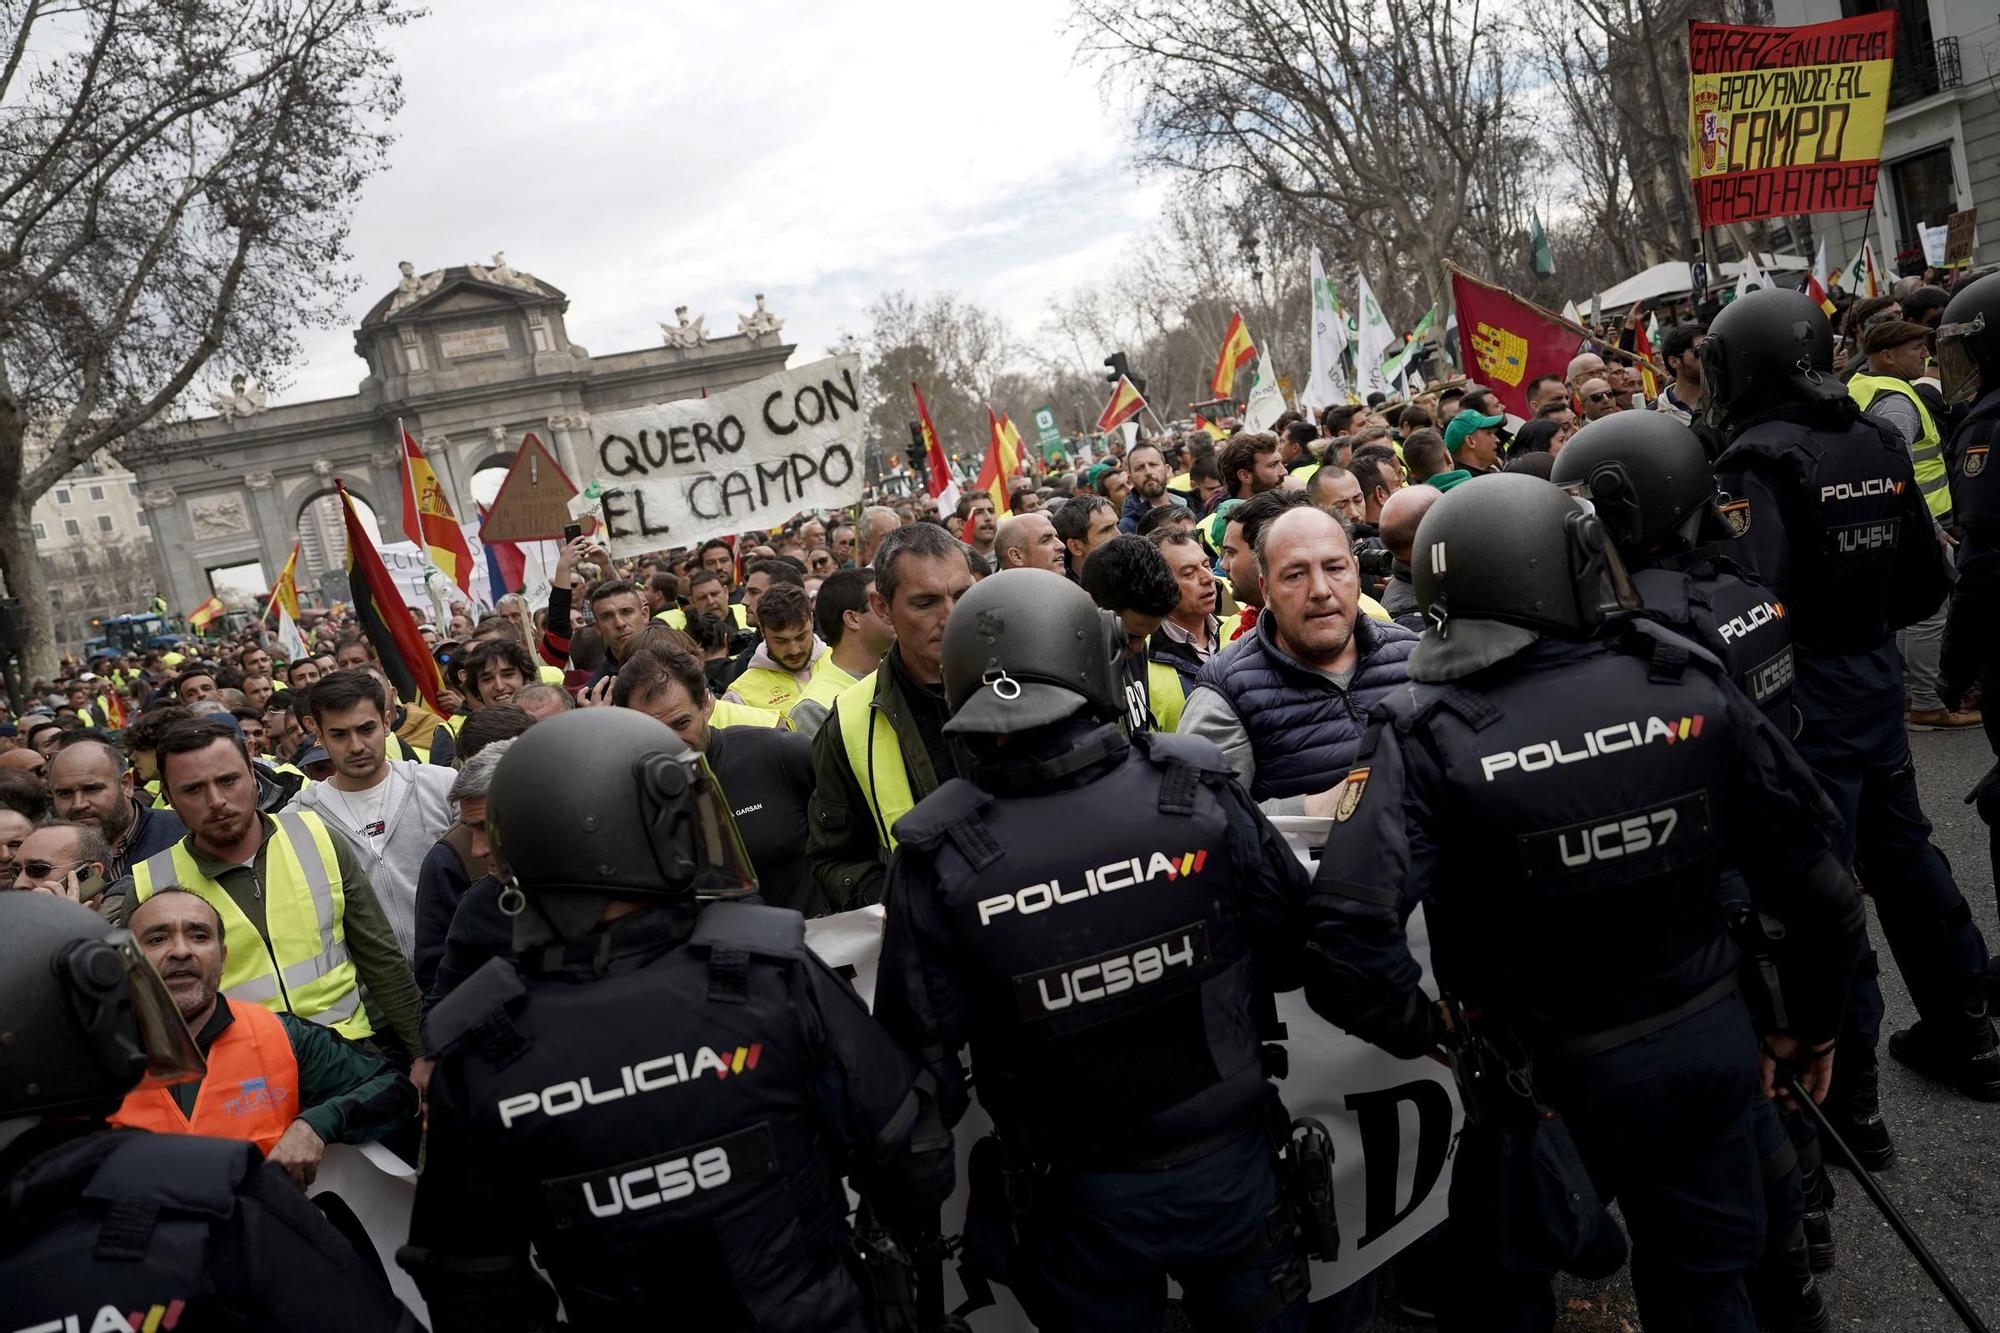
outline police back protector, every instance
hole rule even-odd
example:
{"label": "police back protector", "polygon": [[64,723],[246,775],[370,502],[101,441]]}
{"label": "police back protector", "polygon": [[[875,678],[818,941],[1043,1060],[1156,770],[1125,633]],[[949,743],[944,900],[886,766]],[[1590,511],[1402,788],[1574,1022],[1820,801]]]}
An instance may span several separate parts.
{"label": "police back protector", "polygon": [[1719,799],[1726,790],[1731,750],[1719,664],[1704,651],[1654,625],[1639,621],[1626,631],[1627,649],[1599,644],[1497,667],[1452,684],[1416,686],[1391,698],[1388,721],[1414,743],[1432,745],[1445,780],[1439,832],[1443,859],[1427,911],[1439,985],[1512,1025],[1532,1044],[1572,1055],[1605,1049],[1698,1010],[1726,994],[1732,985],[1732,956],[1717,906]]}
{"label": "police back protector", "polygon": [[1785,580],[1785,595],[1795,618],[1791,631],[1800,649],[1823,656],[1872,651],[1892,632],[1934,612],[1944,593],[1943,572],[1908,452],[1890,431],[1869,419],[1858,417],[1841,423],[1810,425],[1775,419],[1753,425],[1738,435],[1716,467],[1720,474],[1748,465],[1768,478],[1777,496],[1780,514],[1750,514],[1750,522],[1781,522],[1790,535],[1792,568]]}
{"label": "police back protector", "polygon": [[689,940],[634,969],[593,975],[588,968],[523,979],[506,960],[491,961],[433,1012],[429,1033],[438,1052],[459,1051],[473,1146],[517,1185],[520,1215],[575,1325],[606,1328],[640,1310],[689,1329],[831,1328],[858,1308],[858,1293],[841,1267],[847,1202],[820,1128],[819,1073],[827,1058],[803,1031],[803,918],[785,909],[721,902],[704,909]]}
{"label": "police back protector", "polygon": [[1266,1104],[1266,1081],[1252,1011],[1251,958],[1234,898],[1235,849],[1217,790],[1233,778],[1220,749],[1196,738],[1140,733],[1121,763],[1084,787],[995,798],[964,779],[946,783],[897,827],[901,844],[933,859],[941,911],[960,939],[974,1073],[980,1099],[1014,1153],[1031,1161],[1088,1169],[1163,1168],[1198,1156],[1250,1126]]}
{"label": "police back protector", "polygon": [[1787,737],[1796,733],[1798,720],[1793,707],[1794,663],[1790,619],[1784,603],[1771,590],[1743,578],[1732,563],[1719,556],[1705,555],[1676,567],[1656,567],[1632,572],[1631,579],[1647,611],[1681,635],[1704,647],[1722,660],[1732,681]]}

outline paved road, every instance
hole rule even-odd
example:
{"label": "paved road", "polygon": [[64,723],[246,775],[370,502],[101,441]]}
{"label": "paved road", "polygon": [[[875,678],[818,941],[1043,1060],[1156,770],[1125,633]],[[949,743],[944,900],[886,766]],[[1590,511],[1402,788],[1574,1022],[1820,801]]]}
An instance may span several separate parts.
{"label": "paved road", "polygon": [[[1910,1073],[1886,1055],[1886,1034],[1915,1020],[1906,991],[1876,930],[1887,1010],[1882,1059],[1882,1100],[1900,1155],[1881,1179],[1885,1189],[1989,1323],[2000,1328],[2000,1265],[1992,1261],[1996,1220],[2000,1220],[2000,1108],[1973,1102]],[[1891,1330],[1895,1333],[1946,1333],[1964,1328],[1860,1191],[1843,1172],[1833,1173],[1839,1195],[1835,1216],[1840,1259],[1828,1285],[1837,1330]],[[1987,941],[2000,945],[2000,930],[1985,828],[1961,798],[1993,761],[1982,731],[1912,735],[1924,807]],[[1641,1328],[1624,1273],[1611,1282],[1595,1285],[1573,1283],[1563,1291],[1562,1333],[1633,1333]],[[1384,1313],[1375,1323],[1381,1333],[1425,1328]]]}

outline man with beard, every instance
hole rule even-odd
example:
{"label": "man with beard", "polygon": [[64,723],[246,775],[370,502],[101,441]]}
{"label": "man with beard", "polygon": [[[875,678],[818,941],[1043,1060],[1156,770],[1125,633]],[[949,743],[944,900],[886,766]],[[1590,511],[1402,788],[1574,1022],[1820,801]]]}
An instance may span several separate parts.
{"label": "man with beard", "polygon": [[1245,432],[1232,437],[1222,448],[1217,461],[1224,485],[1231,497],[1245,499],[1277,487],[1285,480],[1287,474],[1279,453],[1279,443],[1276,436],[1268,432]]}
{"label": "man with beard", "polygon": [[105,839],[112,852],[107,876],[114,882],[129,874],[133,865],[173,845],[189,831],[171,809],[154,808],[136,798],[134,771],[118,748],[100,740],[85,739],[67,745],[49,766],[49,785],[56,819],[90,825]]}
{"label": "man with beard", "polygon": [[[351,1039],[397,1039],[410,1055],[421,1055],[420,995],[376,894],[346,841],[330,830],[317,814],[298,810],[261,815],[255,806],[257,786],[239,734],[221,723],[190,721],[171,727],[157,742],[162,784],[190,831],[186,838],[134,867],[130,882],[133,908],[170,885],[192,891],[221,913],[227,952],[221,988],[232,1000],[255,1003],[324,1025]],[[371,1007],[391,1029],[378,1034]],[[370,1005],[360,1003],[364,985]]]}
{"label": "man with beard", "polygon": [[1419,636],[1398,626],[1377,622],[1361,613],[1358,575],[1345,527],[1335,517],[1309,505],[1302,494],[1278,493],[1286,503],[1270,518],[1250,514],[1262,497],[1238,513],[1260,519],[1250,545],[1265,612],[1231,650],[1206,662],[1183,712],[1178,730],[1218,743],[1248,791],[1270,813],[1332,816],[1340,784],[1329,775],[1345,775],[1360,745],[1370,709],[1407,679],[1406,662]]}
{"label": "man with beard", "polygon": [[962,540],[991,565],[994,558],[994,547],[997,536],[997,521],[993,499],[985,491],[971,491],[960,500],[955,513],[963,525],[959,535]]}
{"label": "man with beard", "polygon": [[389,919],[397,945],[405,958],[415,957],[417,881],[426,855],[455,818],[449,795],[455,772],[412,760],[390,760],[387,756],[389,734],[385,686],[370,672],[339,671],[324,678],[312,690],[308,704],[334,770],[330,780],[308,786],[294,798],[288,810],[315,812],[350,845]]}
{"label": "man with beard", "polygon": [[1127,456],[1127,469],[1132,486],[1125,500],[1119,522],[1119,531],[1129,534],[1137,533],[1140,521],[1148,510],[1177,504],[1186,505],[1187,497],[1168,488],[1170,472],[1162,450],[1154,443],[1142,442],[1132,447]]}
{"label": "man with beard", "polygon": [[828,646],[814,634],[810,602],[802,586],[778,582],[761,596],[757,609],[759,639],[745,669],[735,679],[726,697],[732,701],[785,714],[797,702],[828,653]]}
{"label": "man with beard", "polygon": [[[170,885],[133,910],[127,927],[161,978],[207,1063],[203,1078],[169,1088],[144,1086],[129,1092],[110,1119],[113,1124],[163,1134],[190,1134],[251,1141],[302,1190],[312,1185],[329,1143],[359,1144],[382,1139],[406,1123],[417,1111],[414,1087],[383,1058],[314,1023],[252,1003],[233,1004],[221,991],[227,952],[219,910],[193,892]],[[248,1098],[240,1090],[260,1086],[265,1095]]]}

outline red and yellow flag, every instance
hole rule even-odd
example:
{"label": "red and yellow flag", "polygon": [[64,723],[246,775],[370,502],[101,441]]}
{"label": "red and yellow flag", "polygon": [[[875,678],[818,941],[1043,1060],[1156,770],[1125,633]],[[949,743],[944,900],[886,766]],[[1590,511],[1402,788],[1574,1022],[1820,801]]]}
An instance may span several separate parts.
{"label": "red and yellow flag", "polygon": [[928,472],[928,492],[936,502],[941,517],[955,510],[959,501],[960,493],[921,391],[916,382],[911,383],[918,413],[920,430],[924,441]]}
{"label": "red and yellow flag", "polygon": [[416,441],[404,430],[402,440],[407,469],[408,490],[404,498],[404,536],[427,552],[431,561],[469,597],[473,565],[471,551],[435,473]]}
{"label": "red and yellow flag", "polygon": [[1652,368],[1654,354],[1644,321],[1640,317],[1642,313],[1641,303],[1636,303],[1627,321],[1633,330],[1633,353],[1638,357],[1644,397],[1649,404],[1658,400],[1659,394],[1658,380]]}
{"label": "red and yellow flag", "polygon": [[270,600],[266,607],[265,618],[270,618],[280,609],[295,622],[299,619],[300,609],[296,580],[296,567],[300,551],[300,543],[296,541],[273,589]]}
{"label": "red and yellow flag", "polygon": [[1807,281],[1806,294],[1818,304],[1826,315],[1833,316],[1836,308],[1829,294],[1830,274],[1827,268],[1826,243],[1823,235],[1819,241],[1816,257]]}
{"label": "red and yellow flag", "polygon": [[365,637],[375,649],[382,668],[401,699],[412,702],[420,695],[428,706],[442,716],[449,714],[440,699],[444,684],[436,661],[425,643],[410,612],[362,524],[352,498],[339,481],[335,482],[342,500],[347,552],[346,570],[355,616]]}
{"label": "red and yellow flag", "polygon": [[1212,377],[1212,395],[1219,399],[1232,397],[1235,374],[1257,356],[1257,351],[1246,330],[1240,311],[1233,311]]}
{"label": "red and yellow flag", "polygon": [[1195,427],[1211,436],[1214,440],[1221,441],[1227,438],[1226,432],[1218,425],[1205,419],[1201,414],[1195,413],[1193,419]]}
{"label": "red and yellow flag", "polygon": [[1128,378],[1121,376],[1110,399],[1101,413],[1097,426],[1098,433],[1107,433],[1138,414],[1146,405],[1144,399]]}
{"label": "red and yellow flag", "polygon": [[975,484],[977,489],[986,493],[992,498],[997,516],[1011,516],[1008,484],[1020,459],[1018,434],[1010,445],[1002,417],[989,406],[989,446],[979,475]]}
{"label": "red and yellow flag", "polygon": [[207,599],[188,615],[187,619],[190,627],[197,631],[204,630],[224,613],[225,607],[219,596],[211,594]]}

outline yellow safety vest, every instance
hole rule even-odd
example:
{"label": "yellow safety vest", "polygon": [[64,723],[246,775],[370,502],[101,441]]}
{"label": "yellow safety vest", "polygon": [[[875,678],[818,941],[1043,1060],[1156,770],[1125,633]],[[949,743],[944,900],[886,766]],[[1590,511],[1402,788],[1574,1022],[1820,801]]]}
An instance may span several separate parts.
{"label": "yellow safety vest", "polygon": [[[656,614],[653,619],[665,622],[670,628],[686,631],[686,613],[682,608],[674,607]],[[747,612],[741,603],[734,603],[729,606],[736,629],[748,629]]]}
{"label": "yellow safety vest", "polygon": [[1850,392],[1863,412],[1883,392],[1897,393],[1908,399],[1916,408],[1922,433],[1910,448],[1916,480],[1932,518],[1940,520],[1951,511],[1948,470],[1943,455],[1940,432],[1927,406],[1912,384],[1897,377],[1876,375],[1864,371],[1853,376],[1849,382]]}
{"label": "yellow safety vest", "polygon": [[730,686],[749,706],[772,710],[781,715],[787,713],[802,695],[803,690],[791,673],[772,668],[754,667],[744,671]]}
{"label": "yellow safety vest", "polygon": [[873,705],[877,673],[871,672],[840,693],[833,710],[838,718],[846,759],[875,821],[880,845],[886,854],[897,846],[892,830],[895,824],[917,804],[895,730]]}
{"label": "yellow safety vest", "polygon": [[185,839],[132,868],[134,901],[143,902],[167,884],[193,891],[216,910],[224,923],[226,955],[221,987],[233,1002],[255,1003],[322,1024],[351,1039],[364,1039],[374,1034],[345,941],[344,891],[332,836],[318,815],[308,812],[282,812],[272,816],[277,825],[266,852],[262,888],[266,905],[266,935],[261,935],[225,888],[199,871]]}
{"label": "yellow safety vest", "polygon": [[1149,711],[1159,732],[1175,732],[1185,703],[1185,694],[1178,671],[1169,664],[1148,660],[1147,666]]}
{"label": "yellow safety vest", "polygon": [[[565,674],[560,668],[543,663],[538,666],[537,678],[539,683],[560,686],[564,685],[566,679]],[[445,719],[445,725],[449,726],[452,719]],[[453,728],[453,735],[457,730]]]}
{"label": "yellow safety vest", "polygon": [[815,669],[813,676],[790,707],[795,708],[799,702],[811,701],[818,703],[830,711],[840,693],[859,679],[837,666],[830,651],[821,658]]}
{"label": "yellow safety vest", "polygon": [[[393,760],[399,757],[406,760],[413,759],[421,763],[428,763],[430,756],[429,747],[418,747],[392,732],[389,737],[390,742],[403,751],[400,756],[392,753],[388,757]],[[443,726],[442,719],[439,725]]]}
{"label": "yellow safety vest", "polygon": [[714,701],[714,707],[710,720],[711,726],[753,726],[790,728],[779,713],[773,710],[738,703],[717,697]]}

